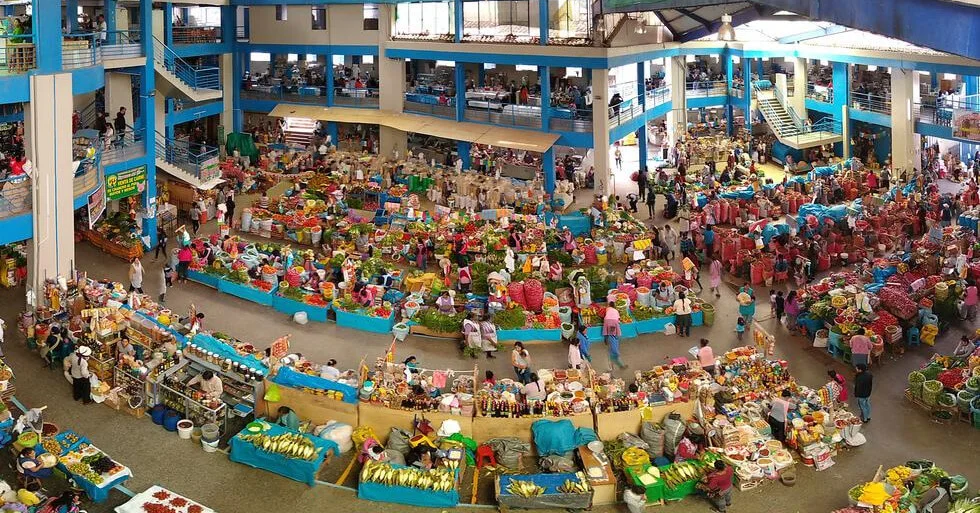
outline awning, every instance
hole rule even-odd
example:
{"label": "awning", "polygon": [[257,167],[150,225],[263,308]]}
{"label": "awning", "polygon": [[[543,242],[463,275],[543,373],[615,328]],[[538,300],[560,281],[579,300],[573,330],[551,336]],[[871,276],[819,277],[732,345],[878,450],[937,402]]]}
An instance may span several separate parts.
{"label": "awning", "polygon": [[337,107],[326,107],[286,104],[279,104],[267,115],[275,117],[295,117],[330,122],[375,124],[402,131],[434,136],[454,140],[543,153],[552,147],[560,136],[554,134],[529,130],[455,121],[420,115],[390,112],[381,110]]}

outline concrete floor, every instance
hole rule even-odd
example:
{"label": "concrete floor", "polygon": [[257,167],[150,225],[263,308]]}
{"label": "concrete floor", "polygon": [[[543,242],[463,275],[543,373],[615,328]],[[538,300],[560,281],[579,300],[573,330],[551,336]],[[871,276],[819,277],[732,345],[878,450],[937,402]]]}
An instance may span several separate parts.
{"label": "concrete floor", "polygon": [[[328,504],[351,513],[411,511],[415,508],[359,501],[351,491],[323,485],[312,488],[265,472],[230,462],[224,454],[207,454],[190,442],[182,440],[144,419],[136,419],[102,406],[86,406],[70,401],[70,390],[61,373],[41,369],[37,355],[28,350],[14,327],[16,315],[23,309],[23,289],[0,289],[0,315],[8,324],[5,350],[8,362],[16,372],[17,399],[29,406],[49,405],[45,419],[88,436],[112,457],[132,468],[135,475],[126,486],[137,492],[157,483],[223,512],[276,510],[283,511],[310,511]],[[944,427],[931,422],[926,414],[907,403],[903,397],[907,374],[927,360],[933,352],[950,353],[960,334],[974,331],[975,326],[955,325],[941,336],[936,348],[921,347],[896,358],[886,357],[883,366],[875,368],[874,421],[863,429],[869,440],[865,446],[839,454],[833,467],[819,474],[802,466],[797,486],[788,488],[774,482],[734,496],[733,513],[761,511],[823,513],[847,505],[846,491],[855,484],[870,479],[879,465],[892,466],[914,458],[931,459],[954,474],[961,473],[980,485],[980,431],[962,423]],[[193,283],[170,288],[167,304],[177,312],[186,312],[191,303],[207,314],[209,329],[222,331],[261,346],[288,332],[294,348],[316,362],[335,357],[343,368],[354,367],[365,356],[370,362],[387,348],[391,337],[339,328],[332,324],[311,323],[303,327],[272,310]],[[826,368],[835,368],[849,378],[854,374],[841,362],[831,359],[824,350],[808,348],[801,337],[791,337],[771,319],[761,322],[777,336],[776,355],[789,361],[791,371],[801,383],[816,387],[826,382]],[[650,335],[622,342],[623,360],[630,365],[629,372],[661,363],[666,356],[684,355],[693,339]],[[422,366],[433,368],[462,368],[473,364],[459,353],[454,342],[412,337],[398,346],[398,357],[416,354]],[[734,291],[725,289],[716,303],[717,317],[713,327],[695,328],[694,336],[709,338],[717,353],[740,344],[734,336],[735,310]],[[76,248],[76,263],[93,277],[126,280],[126,264],[82,242]],[[535,368],[565,367],[567,351],[561,343],[542,343],[529,346]],[[162,263],[144,258],[147,275],[144,285],[148,293],[157,293]],[[479,359],[480,370],[491,369],[499,376],[513,375],[506,353],[495,360]],[[708,505],[695,497],[667,506],[673,512],[705,511]],[[109,503],[86,508],[93,513],[105,512],[128,498],[115,490]],[[601,344],[594,347],[596,369],[607,369],[608,361]],[[760,317],[766,318],[765,299],[761,300]],[[594,508],[601,512],[618,510],[610,506]],[[2,454],[0,460],[11,465],[10,456]],[[759,298],[769,297],[760,289]]]}

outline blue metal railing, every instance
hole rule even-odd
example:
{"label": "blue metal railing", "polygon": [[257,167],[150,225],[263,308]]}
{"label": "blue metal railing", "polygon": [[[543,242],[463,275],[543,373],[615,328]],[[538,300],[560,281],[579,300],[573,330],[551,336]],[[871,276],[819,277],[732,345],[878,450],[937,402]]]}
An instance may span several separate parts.
{"label": "blue metal railing", "polygon": [[144,138],[145,131],[142,129],[136,129],[128,128],[122,134],[114,133],[112,137],[103,137],[101,161],[105,164],[118,163],[145,155],[146,149]]}
{"label": "blue metal railing", "polygon": [[172,44],[204,44],[221,42],[221,31],[220,26],[194,26],[190,27],[172,27]]}
{"label": "blue metal railing", "polygon": [[326,88],[321,86],[319,87],[303,87],[285,88],[280,85],[265,86],[259,84],[249,83],[247,89],[242,89],[240,96],[242,99],[265,100],[270,100],[294,103],[326,105]]}
{"label": "blue metal railing", "polygon": [[809,127],[805,128],[807,132],[829,132],[837,134],[842,134],[842,123],[831,116],[825,116]]}
{"label": "blue metal railing", "polygon": [[727,82],[723,80],[719,81],[704,81],[686,82],[686,97],[698,97],[721,96],[727,95]]}
{"label": "blue metal railing", "polygon": [[36,68],[37,64],[36,50],[32,34],[26,34],[12,35],[9,34],[5,35],[0,35],[0,40],[3,44],[0,47],[0,71],[11,73],[24,73]]}
{"label": "blue metal railing", "polygon": [[173,50],[162,43],[158,38],[154,37],[154,61],[162,64],[166,70],[173,74],[180,80],[194,89],[220,89],[220,69],[216,67],[194,67],[178,56]]}
{"label": "blue metal railing", "polygon": [[553,107],[552,108],[549,124],[549,129],[556,131],[590,133],[593,131],[593,112],[591,108],[581,109],[576,109]]}
{"label": "blue metal railing", "polygon": [[216,178],[220,178],[220,170],[216,163],[219,155],[219,148],[202,144],[195,144],[185,140],[167,139],[163,134],[156,132],[155,142],[158,158],[185,171],[203,182]]}
{"label": "blue metal railing", "polygon": [[341,106],[366,107],[377,107],[379,104],[380,89],[374,88],[364,88],[336,87],[334,90],[334,105]]}
{"label": "blue metal railing", "polygon": [[667,102],[671,100],[671,90],[669,86],[658,88],[646,91],[646,108],[651,108]]}
{"label": "blue metal railing", "polygon": [[129,58],[136,58],[144,56],[143,48],[139,41],[139,34],[131,31],[116,31],[103,34],[99,32],[66,34],[62,41],[62,65],[64,69],[74,69],[96,65],[106,60]]}
{"label": "blue metal railing", "polygon": [[801,133],[805,132],[805,123],[791,106],[787,102],[782,90],[778,88],[773,88],[774,96],[791,117],[793,124],[797,129]]}
{"label": "blue metal railing", "polygon": [[623,102],[615,106],[608,106],[608,114],[611,128],[624,123],[643,113],[643,107],[639,102],[637,97],[623,99]]}

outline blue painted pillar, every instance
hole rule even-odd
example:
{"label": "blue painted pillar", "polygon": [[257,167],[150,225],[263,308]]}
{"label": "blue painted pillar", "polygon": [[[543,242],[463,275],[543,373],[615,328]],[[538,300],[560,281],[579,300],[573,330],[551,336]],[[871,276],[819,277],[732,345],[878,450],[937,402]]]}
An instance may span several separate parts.
{"label": "blue painted pillar", "polygon": [[14,14],[14,6],[12,5],[3,5],[2,8],[2,14],[5,16],[10,16]]}
{"label": "blue painted pillar", "polygon": [[733,90],[734,70],[734,65],[732,56],[727,48],[721,57],[723,60],[725,73],[726,89],[730,94],[726,98],[725,108],[726,130],[728,136],[734,136],[734,107],[732,99],[730,95]]}
{"label": "blue painted pillar", "polygon": [[751,68],[752,63],[751,59],[743,58],[742,61],[742,69],[744,88],[744,96],[742,100],[745,127],[751,134],[752,102],[752,77]]}
{"label": "blue painted pillar", "polygon": [[[39,73],[54,73],[60,71],[62,67],[62,48],[61,5],[60,0],[33,0],[33,13],[52,13],[51,16],[42,16],[36,15],[32,16],[34,38],[37,56],[37,68]],[[52,14],[58,13],[57,17]]]}
{"label": "blue painted pillar", "polygon": [[[642,169],[647,166],[648,158],[647,129],[647,125],[645,121],[637,130],[637,138],[639,162],[639,168]],[[636,84],[638,101],[642,109],[646,111],[646,92],[645,88],[646,70],[646,62],[642,61],[637,63],[637,69],[636,73],[637,79]]]}
{"label": "blue painted pillar", "polygon": [[70,33],[79,33],[78,14],[78,0],[66,0],[65,9],[65,15],[67,18],[67,25]]}
{"label": "blue painted pillar", "polygon": [[[173,4],[169,2],[164,4],[163,15],[163,26],[164,36],[163,43],[166,45],[172,45],[173,41]],[[141,26],[146,23],[141,23]]]}
{"label": "blue painted pillar", "polygon": [[463,0],[453,0],[454,14],[454,41],[458,43],[462,42],[463,31],[464,27],[464,7]]}
{"label": "blue painted pillar", "polygon": [[549,9],[549,2],[546,0],[539,0],[538,5],[539,9],[539,45],[549,45],[549,40],[550,14]]}
{"label": "blue painted pillar", "polygon": [[104,0],[103,14],[105,18],[107,30],[107,44],[117,44],[117,35],[115,32],[117,28],[116,10],[117,4],[117,0]]}
{"label": "blue painted pillar", "polygon": [[325,72],[326,96],[327,106],[333,106],[334,104],[335,93],[334,89],[335,85],[334,79],[333,54],[328,54],[325,56],[327,65],[325,66],[326,74]]}
{"label": "blue painted pillar", "polygon": [[[237,7],[233,5],[224,5],[220,6],[221,34],[220,32],[222,46],[226,48],[228,52],[234,53],[237,40],[236,32],[237,14]],[[305,54],[301,54],[301,57],[305,57]]]}
{"label": "blue painted pillar", "polygon": [[848,64],[840,62],[832,62],[833,70],[833,94],[834,118],[840,120],[841,110],[843,106],[848,105],[849,89],[849,81]]}
{"label": "blue painted pillar", "polygon": [[465,117],[465,110],[466,106],[465,95],[465,69],[463,63],[459,62],[456,62],[454,72],[456,119],[458,121],[463,121]]}
{"label": "blue painted pillar", "polygon": [[336,122],[327,122],[327,130],[328,134],[331,138],[332,143],[339,148],[339,143],[340,143],[338,126]]}
{"label": "blue painted pillar", "polygon": [[[966,107],[970,109],[976,110],[980,109],[980,98],[975,98],[976,95],[980,94],[980,77],[976,76],[964,76],[965,90],[966,95],[971,97],[967,101]],[[912,101],[918,100],[917,98]]]}
{"label": "blue painted pillar", "polygon": [[485,86],[485,65],[481,62],[478,67],[477,86],[481,88]]}
{"label": "blue painted pillar", "polygon": [[554,152],[553,147],[549,147],[549,149],[543,153],[542,158],[544,182],[544,186],[546,194],[553,195],[556,187],[556,173]]}
{"label": "blue painted pillar", "polygon": [[551,106],[551,86],[550,67],[546,66],[538,66],[539,79],[541,84],[541,111],[542,129],[546,131],[550,128]]}
{"label": "blue painted pillar", "polygon": [[458,156],[462,161],[462,169],[467,170],[472,168],[471,151],[471,143],[464,141],[457,141],[457,150]]}
{"label": "blue painted pillar", "polygon": [[[156,158],[155,129],[156,125],[155,118],[156,114],[155,101],[155,75],[153,59],[147,57],[146,64],[140,68],[140,85],[139,98],[141,114],[140,121],[144,135],[147,180],[144,191],[141,197],[144,209],[148,214],[143,221],[143,236],[146,249],[155,247],[157,243],[157,209]],[[152,17],[152,2],[140,2],[139,12],[141,39],[145,55],[153,56]]]}
{"label": "blue painted pillar", "polygon": [[937,90],[939,87],[939,82],[938,73],[934,72],[930,72],[930,78],[931,88],[933,91]]}
{"label": "blue painted pillar", "polygon": [[760,80],[763,79],[764,73],[764,61],[760,58],[755,60],[757,64],[757,69],[756,73],[758,74]]}
{"label": "blue painted pillar", "polygon": [[[244,34],[247,39],[250,35],[250,8],[246,6],[247,7],[243,7],[243,24]],[[236,19],[236,25],[237,23],[237,17]]]}

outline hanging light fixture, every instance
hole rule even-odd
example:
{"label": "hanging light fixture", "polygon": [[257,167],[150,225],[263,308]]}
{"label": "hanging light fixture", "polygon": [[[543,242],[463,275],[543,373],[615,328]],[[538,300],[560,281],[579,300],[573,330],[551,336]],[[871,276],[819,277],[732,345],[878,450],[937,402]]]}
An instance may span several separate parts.
{"label": "hanging light fixture", "polygon": [[718,31],[718,41],[736,41],[736,36],[735,31],[732,25],[732,16],[726,13],[721,16],[721,20],[722,24]]}

